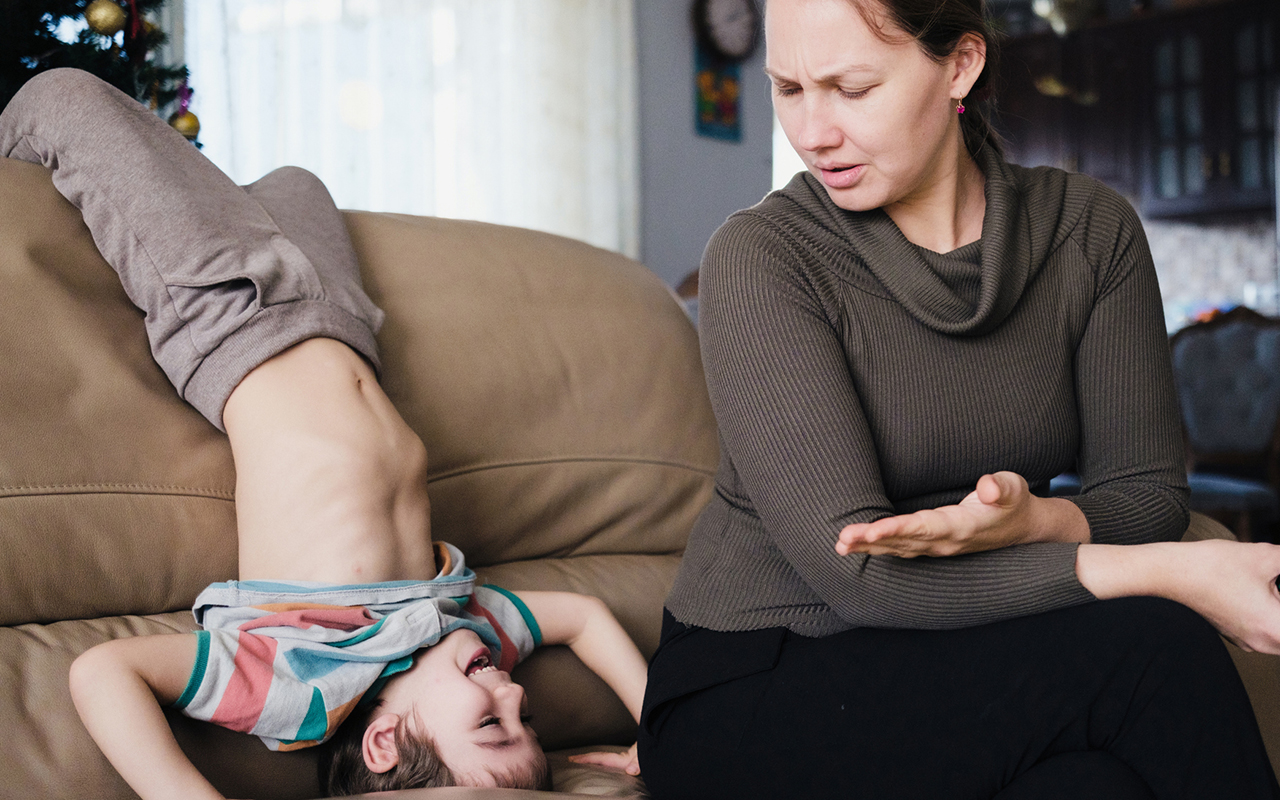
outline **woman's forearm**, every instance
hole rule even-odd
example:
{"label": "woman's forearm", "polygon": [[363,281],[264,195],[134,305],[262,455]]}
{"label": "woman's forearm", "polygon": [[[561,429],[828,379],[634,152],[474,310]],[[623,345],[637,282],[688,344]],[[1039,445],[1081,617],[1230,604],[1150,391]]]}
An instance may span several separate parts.
{"label": "woman's forearm", "polygon": [[1168,590],[1161,575],[1161,566],[1175,554],[1163,552],[1168,545],[1159,544],[1126,546],[1118,545],[1083,544],[1077,552],[1076,573],[1082,585],[1098,598],[1104,600],[1128,596],[1147,595],[1167,597]]}
{"label": "woman's forearm", "polygon": [[1044,541],[1073,542],[1085,544],[1091,542],[1090,527],[1087,519],[1079,506],[1063,498],[1044,498],[1036,497],[1032,514],[1035,521],[1030,528],[1029,541]]}
{"label": "woman's forearm", "polygon": [[1275,580],[1280,571],[1280,545],[1212,540],[1197,542],[1176,542],[1135,545],[1081,545],[1077,550],[1076,573],[1082,585],[1101,600],[1140,595],[1163,597],[1183,604],[1197,612],[1218,629],[1220,633],[1244,649],[1280,654],[1280,595]]}

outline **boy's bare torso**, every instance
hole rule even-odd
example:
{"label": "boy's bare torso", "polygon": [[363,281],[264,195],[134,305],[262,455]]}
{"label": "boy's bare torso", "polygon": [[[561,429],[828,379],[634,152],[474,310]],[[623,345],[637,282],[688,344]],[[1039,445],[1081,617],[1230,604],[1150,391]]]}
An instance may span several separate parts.
{"label": "boy's bare torso", "polygon": [[231,395],[222,414],[235,456],[240,579],[300,580],[339,584],[431,579],[437,574],[431,543],[425,447],[392,406],[369,365],[346,345],[331,339],[309,339],[281,353],[251,371]]}

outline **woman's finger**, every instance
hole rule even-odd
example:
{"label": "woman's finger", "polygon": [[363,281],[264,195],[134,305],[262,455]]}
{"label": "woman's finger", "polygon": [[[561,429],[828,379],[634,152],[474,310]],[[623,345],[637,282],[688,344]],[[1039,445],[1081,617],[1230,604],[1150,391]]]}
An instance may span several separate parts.
{"label": "woman's finger", "polygon": [[987,505],[997,505],[1004,499],[1005,488],[995,474],[985,474],[977,481],[975,493],[978,500]]}
{"label": "woman's finger", "polygon": [[634,745],[624,752],[599,751],[569,756],[571,762],[603,767],[623,771],[631,775],[640,775],[637,751],[637,747]]}
{"label": "woman's finger", "polygon": [[605,767],[613,769],[625,769],[632,759],[627,753],[620,753],[604,751],[573,755],[568,757],[571,762]]}

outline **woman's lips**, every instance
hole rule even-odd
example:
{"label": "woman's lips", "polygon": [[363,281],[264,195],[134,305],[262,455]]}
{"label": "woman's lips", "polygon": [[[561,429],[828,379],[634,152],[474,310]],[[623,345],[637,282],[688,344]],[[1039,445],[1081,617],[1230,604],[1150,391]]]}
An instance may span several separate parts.
{"label": "woman's lips", "polygon": [[828,187],[838,189],[849,188],[859,180],[866,168],[865,163],[852,166],[828,169],[819,167],[823,180]]}

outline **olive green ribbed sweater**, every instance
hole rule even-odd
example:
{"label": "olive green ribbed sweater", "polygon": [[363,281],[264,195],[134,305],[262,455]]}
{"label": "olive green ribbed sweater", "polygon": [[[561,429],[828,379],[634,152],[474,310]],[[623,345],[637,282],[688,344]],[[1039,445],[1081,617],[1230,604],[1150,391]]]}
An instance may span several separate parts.
{"label": "olive green ribbed sweater", "polygon": [[1074,575],[1074,544],[1030,544],[952,558],[839,557],[832,548],[843,525],[956,502],[987,472],[1012,469],[1042,491],[1051,477],[1076,465],[1085,487],[1077,499],[1097,543],[1135,543],[1178,539],[1187,525],[1187,496],[1179,424],[1157,282],[1140,222],[1126,201],[1093,179],[1046,168],[1024,169],[983,153],[987,204],[981,240],[945,255],[911,245],[883,211],[847,212],[834,205],[816,179],[804,173],[754,207],[732,215],[710,240],[702,262],[700,294],[701,338],[708,383],[720,430],[722,458],[713,498],[695,526],[667,607],[681,622],[724,631],[784,626],[804,635],[825,635],[853,627],[953,628],[1030,614],[1093,600]]}

